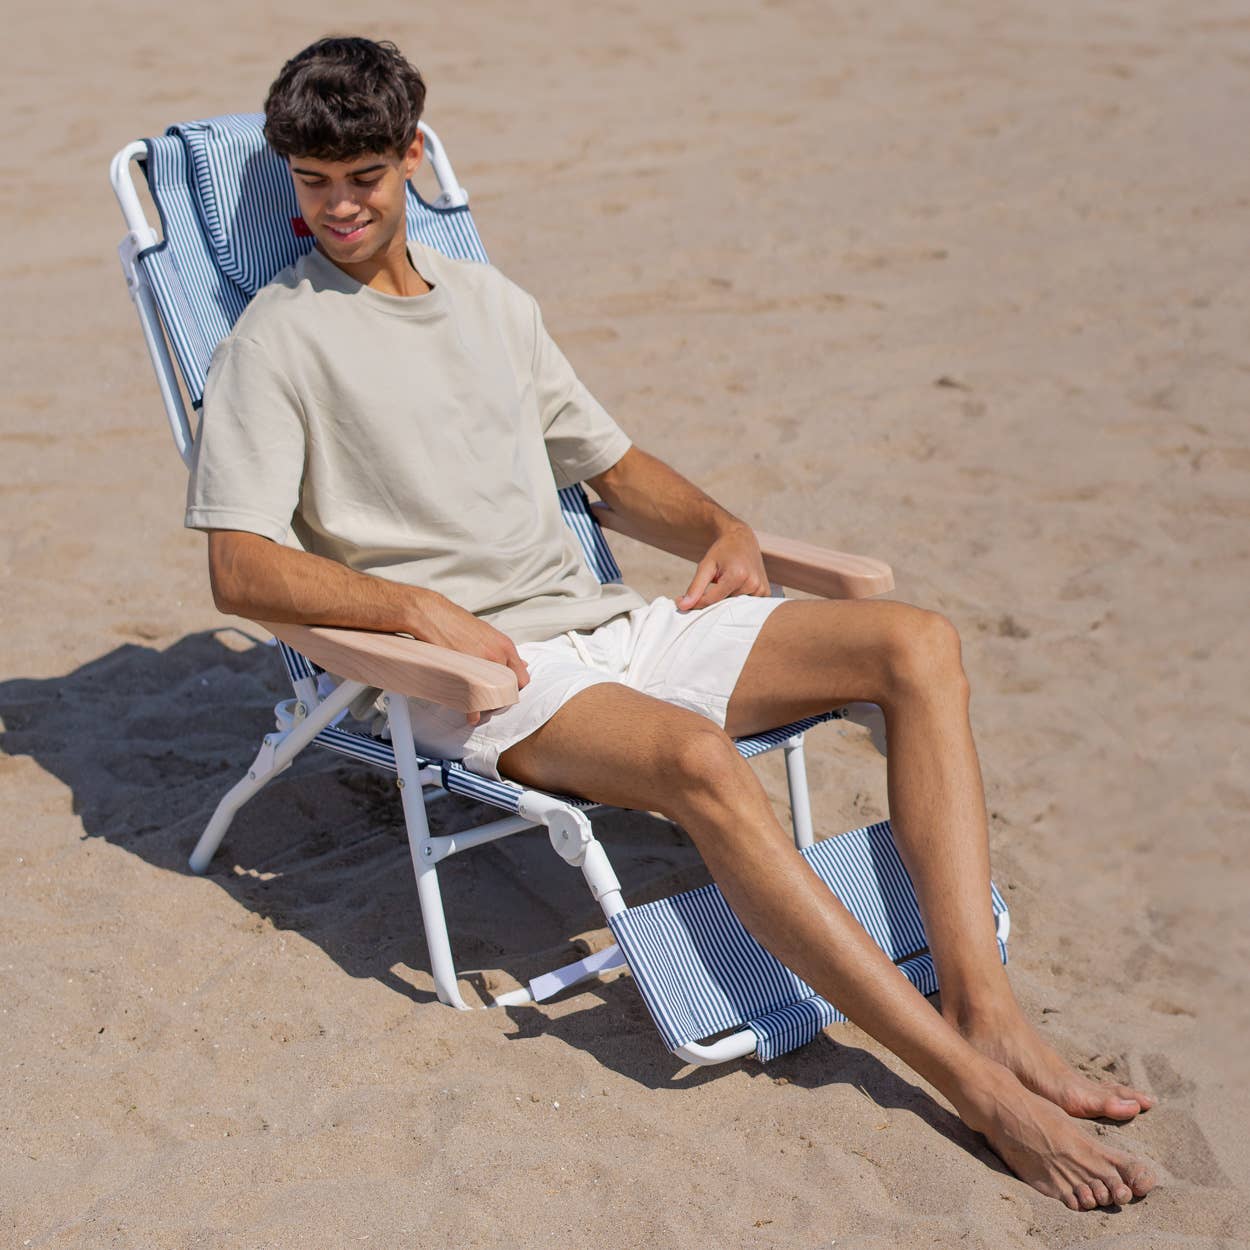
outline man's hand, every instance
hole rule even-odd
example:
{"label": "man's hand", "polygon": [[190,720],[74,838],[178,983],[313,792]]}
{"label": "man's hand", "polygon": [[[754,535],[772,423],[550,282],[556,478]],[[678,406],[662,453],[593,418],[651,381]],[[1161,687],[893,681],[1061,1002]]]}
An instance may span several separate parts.
{"label": "man's hand", "polygon": [[[410,631],[421,640],[465,654],[472,655],[507,666],[516,674],[518,690],[523,689],[530,681],[528,670],[510,637],[443,596],[431,594],[422,601],[420,620]],[[466,722],[471,725],[479,723],[481,713],[466,712]]]}
{"label": "man's hand", "polygon": [[659,459],[633,445],[614,466],[586,480],[611,509],[629,521],[638,538],[668,551],[686,552],[699,550],[712,539],[685,594],[675,601],[680,612],[711,605],[733,595],[768,596],[770,584],[753,530]]}
{"label": "man's hand", "polygon": [[745,524],[736,523],[715,540],[697,567],[688,589],[677,601],[676,607],[682,612],[708,606],[734,595],[769,596],[770,586],[757,540],[752,529]]}

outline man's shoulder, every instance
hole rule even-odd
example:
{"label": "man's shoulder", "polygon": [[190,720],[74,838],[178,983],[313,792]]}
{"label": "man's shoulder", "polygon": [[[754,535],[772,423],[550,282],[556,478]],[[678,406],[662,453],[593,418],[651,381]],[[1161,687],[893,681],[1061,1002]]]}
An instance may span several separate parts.
{"label": "man's shoulder", "polygon": [[420,271],[423,265],[433,271],[431,276],[439,277],[455,290],[486,299],[500,299],[515,307],[528,306],[531,297],[492,263],[462,258],[453,258],[419,241],[409,239],[410,252]]}
{"label": "man's shoulder", "polygon": [[231,336],[261,340],[270,332],[299,319],[309,308],[308,300],[315,292],[307,272],[306,255],[276,274],[252,297],[236,322]]}

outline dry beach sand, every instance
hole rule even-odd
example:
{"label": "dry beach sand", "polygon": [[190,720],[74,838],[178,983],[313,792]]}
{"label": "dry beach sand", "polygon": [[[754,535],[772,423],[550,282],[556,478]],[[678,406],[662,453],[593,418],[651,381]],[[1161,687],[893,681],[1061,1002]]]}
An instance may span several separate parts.
{"label": "dry beach sand", "polygon": [[[961,627],[991,808],[995,873],[1014,911],[1013,973],[1020,997],[1069,1059],[1146,1084],[1162,1101],[1134,1125],[1100,1130],[1157,1161],[1164,1184],[1129,1210],[1075,1215],[1017,1182],[889,1053],[849,1026],[774,1064],[691,1074],[661,1048],[627,977],[539,1008],[456,1015],[434,1002],[394,789],[324,754],[301,762],[245,810],[207,879],[188,875],[184,858],[217,797],[246,766],[282,687],[275,656],[213,612],[200,537],[180,529],[183,480],[112,253],[122,227],[104,175],[112,151],[175,120],[257,107],[282,58],[345,21],[341,4],[85,5],[12,13],[3,48],[3,486],[0,891],[0,1244],[17,1247],[766,1247],[1197,1250],[1250,1245],[1247,695],[1245,612],[1250,521],[1250,164],[1250,17],[1234,0],[1081,3],[703,4],[369,6],[356,31],[397,40],[428,76],[430,118],[450,148],[495,261],[542,300],[550,326],[586,379],[632,434],[762,527],[889,559],[902,598],[942,609]],[[453,861],[444,878],[468,993],[511,985],[606,935],[580,880],[531,835]],[[883,815],[883,765],[864,729],[844,725],[808,738],[817,829],[837,833]],[[647,815],[611,814],[600,826],[636,899],[700,883],[703,871],[679,833]],[[628,575],[649,594],[683,588],[681,565],[621,542]],[[779,760],[760,767],[784,810]],[[479,814],[449,805],[442,829]]]}

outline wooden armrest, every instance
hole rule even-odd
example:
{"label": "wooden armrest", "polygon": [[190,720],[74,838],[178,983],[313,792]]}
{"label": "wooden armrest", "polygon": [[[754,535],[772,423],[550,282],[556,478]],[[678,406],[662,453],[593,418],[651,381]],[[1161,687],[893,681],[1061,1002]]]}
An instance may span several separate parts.
{"label": "wooden armrest", "polygon": [[[889,565],[877,559],[834,551],[805,542],[757,531],[756,535],[770,580],[780,585],[829,598],[864,598],[886,593],[894,588],[893,574]],[[706,553],[700,545],[657,540],[603,502],[596,502],[589,505],[603,527],[696,562]]]}
{"label": "wooden armrest", "polygon": [[485,711],[512,705],[519,700],[515,673],[506,666],[399,635],[339,628],[282,623],[256,622],[336,677],[424,699],[459,711]]}
{"label": "wooden armrest", "polygon": [[883,561],[870,557],[840,552],[802,541],[757,531],[756,535],[770,580],[782,586],[833,599],[857,599],[888,593],[895,585],[891,567]]}

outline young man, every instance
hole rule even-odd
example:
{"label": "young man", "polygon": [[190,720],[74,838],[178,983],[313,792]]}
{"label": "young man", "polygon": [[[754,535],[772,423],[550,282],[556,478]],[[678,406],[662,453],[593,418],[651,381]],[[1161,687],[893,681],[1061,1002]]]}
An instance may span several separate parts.
{"label": "young man", "polygon": [[[300,53],[283,68],[266,101],[268,140],[287,161],[315,249],[258,294],[216,355],[209,377],[186,524],[208,530],[212,589],[221,610],[262,619],[400,632],[510,666],[521,690],[518,704],[471,720],[426,703],[414,707],[414,732],[422,749],[531,786],[664,813],[687,830],[738,916],[762,944],[937,1088],[1023,1180],[1075,1210],[1128,1202],[1153,1188],[1149,1166],[1084,1133],[1071,1117],[1133,1118],[1153,1100],[1128,1086],[1093,1084],[1045,1045],[1016,1005],[997,952],[991,912],[986,817],[957,633],[943,617],[896,602],[772,600],[753,531],[656,458],[635,447],[580,383],[545,331],[535,302],[491,267],[448,260],[405,238],[405,183],[422,160],[423,82],[393,45],[329,38]],[[889,799],[896,840],[916,887],[942,987],[940,1014],[905,980],[798,855],[731,739],[855,700],[880,704],[887,722]],[[598,585],[559,518],[554,486],[582,480],[644,530],[696,543],[706,550],[684,595],[647,604],[627,587]],[[292,527],[303,549],[284,544]]]}

